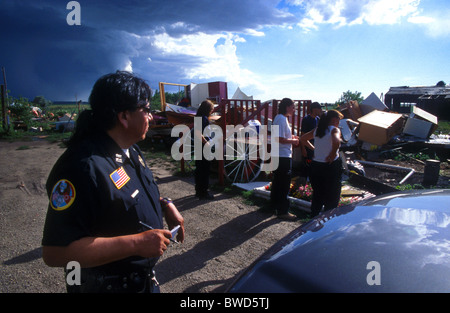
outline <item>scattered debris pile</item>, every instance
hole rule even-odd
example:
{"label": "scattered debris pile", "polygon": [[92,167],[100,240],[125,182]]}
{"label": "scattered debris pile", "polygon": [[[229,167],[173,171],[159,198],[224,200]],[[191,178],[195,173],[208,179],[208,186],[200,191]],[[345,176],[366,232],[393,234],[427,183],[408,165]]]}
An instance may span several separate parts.
{"label": "scattered debris pile", "polygon": [[76,115],[75,113],[69,114],[67,113],[62,116],[63,117],[58,117],[58,121],[55,124],[55,129],[56,131],[65,132],[70,132],[74,130],[75,126],[75,119]]}
{"label": "scattered debris pile", "polygon": [[401,114],[389,111],[387,107],[373,94],[360,104],[356,101],[350,101],[338,108],[344,116],[340,123],[340,128],[342,132],[343,143],[341,147],[343,160],[347,167],[349,175],[349,182],[370,191],[375,194],[380,194],[401,189],[409,189],[433,187],[449,188],[449,163],[450,139],[448,135],[434,135],[438,125],[438,118],[420,108],[413,106],[410,114]]}

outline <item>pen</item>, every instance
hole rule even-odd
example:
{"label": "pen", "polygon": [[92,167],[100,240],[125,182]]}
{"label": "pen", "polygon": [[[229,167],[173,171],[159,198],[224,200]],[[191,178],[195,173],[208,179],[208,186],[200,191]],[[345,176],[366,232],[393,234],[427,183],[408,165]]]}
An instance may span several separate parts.
{"label": "pen", "polygon": [[[145,227],[150,230],[153,230],[154,228],[148,225],[141,221],[138,222]],[[171,238],[169,238],[170,241],[175,243],[179,243],[178,242]]]}

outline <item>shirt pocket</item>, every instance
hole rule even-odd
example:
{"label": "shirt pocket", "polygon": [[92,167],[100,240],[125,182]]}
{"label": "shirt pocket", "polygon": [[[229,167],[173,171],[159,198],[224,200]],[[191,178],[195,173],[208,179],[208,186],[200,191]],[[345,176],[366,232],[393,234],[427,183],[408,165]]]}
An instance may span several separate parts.
{"label": "shirt pocket", "polygon": [[[147,183],[151,190],[150,191],[151,193],[155,189],[158,191],[158,190],[157,184],[155,180],[152,172],[147,167],[144,172],[144,181]],[[158,196],[159,196],[159,192],[158,192]]]}
{"label": "shirt pocket", "polygon": [[133,210],[135,210],[138,205],[140,201],[140,192],[138,189],[132,193],[131,194],[125,193],[121,200],[123,200],[122,201],[125,211],[130,212]]}

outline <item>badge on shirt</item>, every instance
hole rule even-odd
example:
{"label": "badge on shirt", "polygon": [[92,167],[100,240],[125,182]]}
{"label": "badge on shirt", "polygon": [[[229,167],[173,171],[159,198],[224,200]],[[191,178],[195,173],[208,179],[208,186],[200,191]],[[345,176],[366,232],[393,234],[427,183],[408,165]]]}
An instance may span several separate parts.
{"label": "badge on shirt", "polygon": [[139,161],[144,168],[146,167],[145,164],[145,163],[141,156],[139,154],[138,157]]}
{"label": "badge on shirt", "polygon": [[76,196],[75,186],[67,179],[62,179],[57,182],[53,188],[51,195],[50,204],[53,209],[57,211],[61,211],[66,209],[70,207],[74,201]]}
{"label": "badge on shirt", "polygon": [[119,168],[112,173],[111,172],[110,177],[117,189],[121,189],[130,179],[130,178],[122,167]]}

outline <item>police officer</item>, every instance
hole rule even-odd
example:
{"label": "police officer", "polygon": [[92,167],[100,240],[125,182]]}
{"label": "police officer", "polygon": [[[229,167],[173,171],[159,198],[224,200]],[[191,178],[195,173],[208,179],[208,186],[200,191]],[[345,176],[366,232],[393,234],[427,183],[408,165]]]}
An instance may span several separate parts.
{"label": "police officer", "polygon": [[151,118],[149,102],[151,91],[148,85],[141,79],[127,72],[116,72],[102,77],[94,84],[90,97],[91,110],[83,111],[78,118],[76,130],[68,144],[68,148],[58,160],[50,173],[46,186],[49,197],[49,203],[42,240],[44,261],[48,266],[65,267],[71,261],[77,261],[81,267],[81,284],[67,286],[68,292],[159,292],[153,268],[170,243],[171,231],[163,229],[163,216],[170,228],[181,225],[176,239],[182,242],[184,238],[184,220],[170,199],[161,197],[151,171],[146,165],[144,158],[136,143],[145,138]]}

